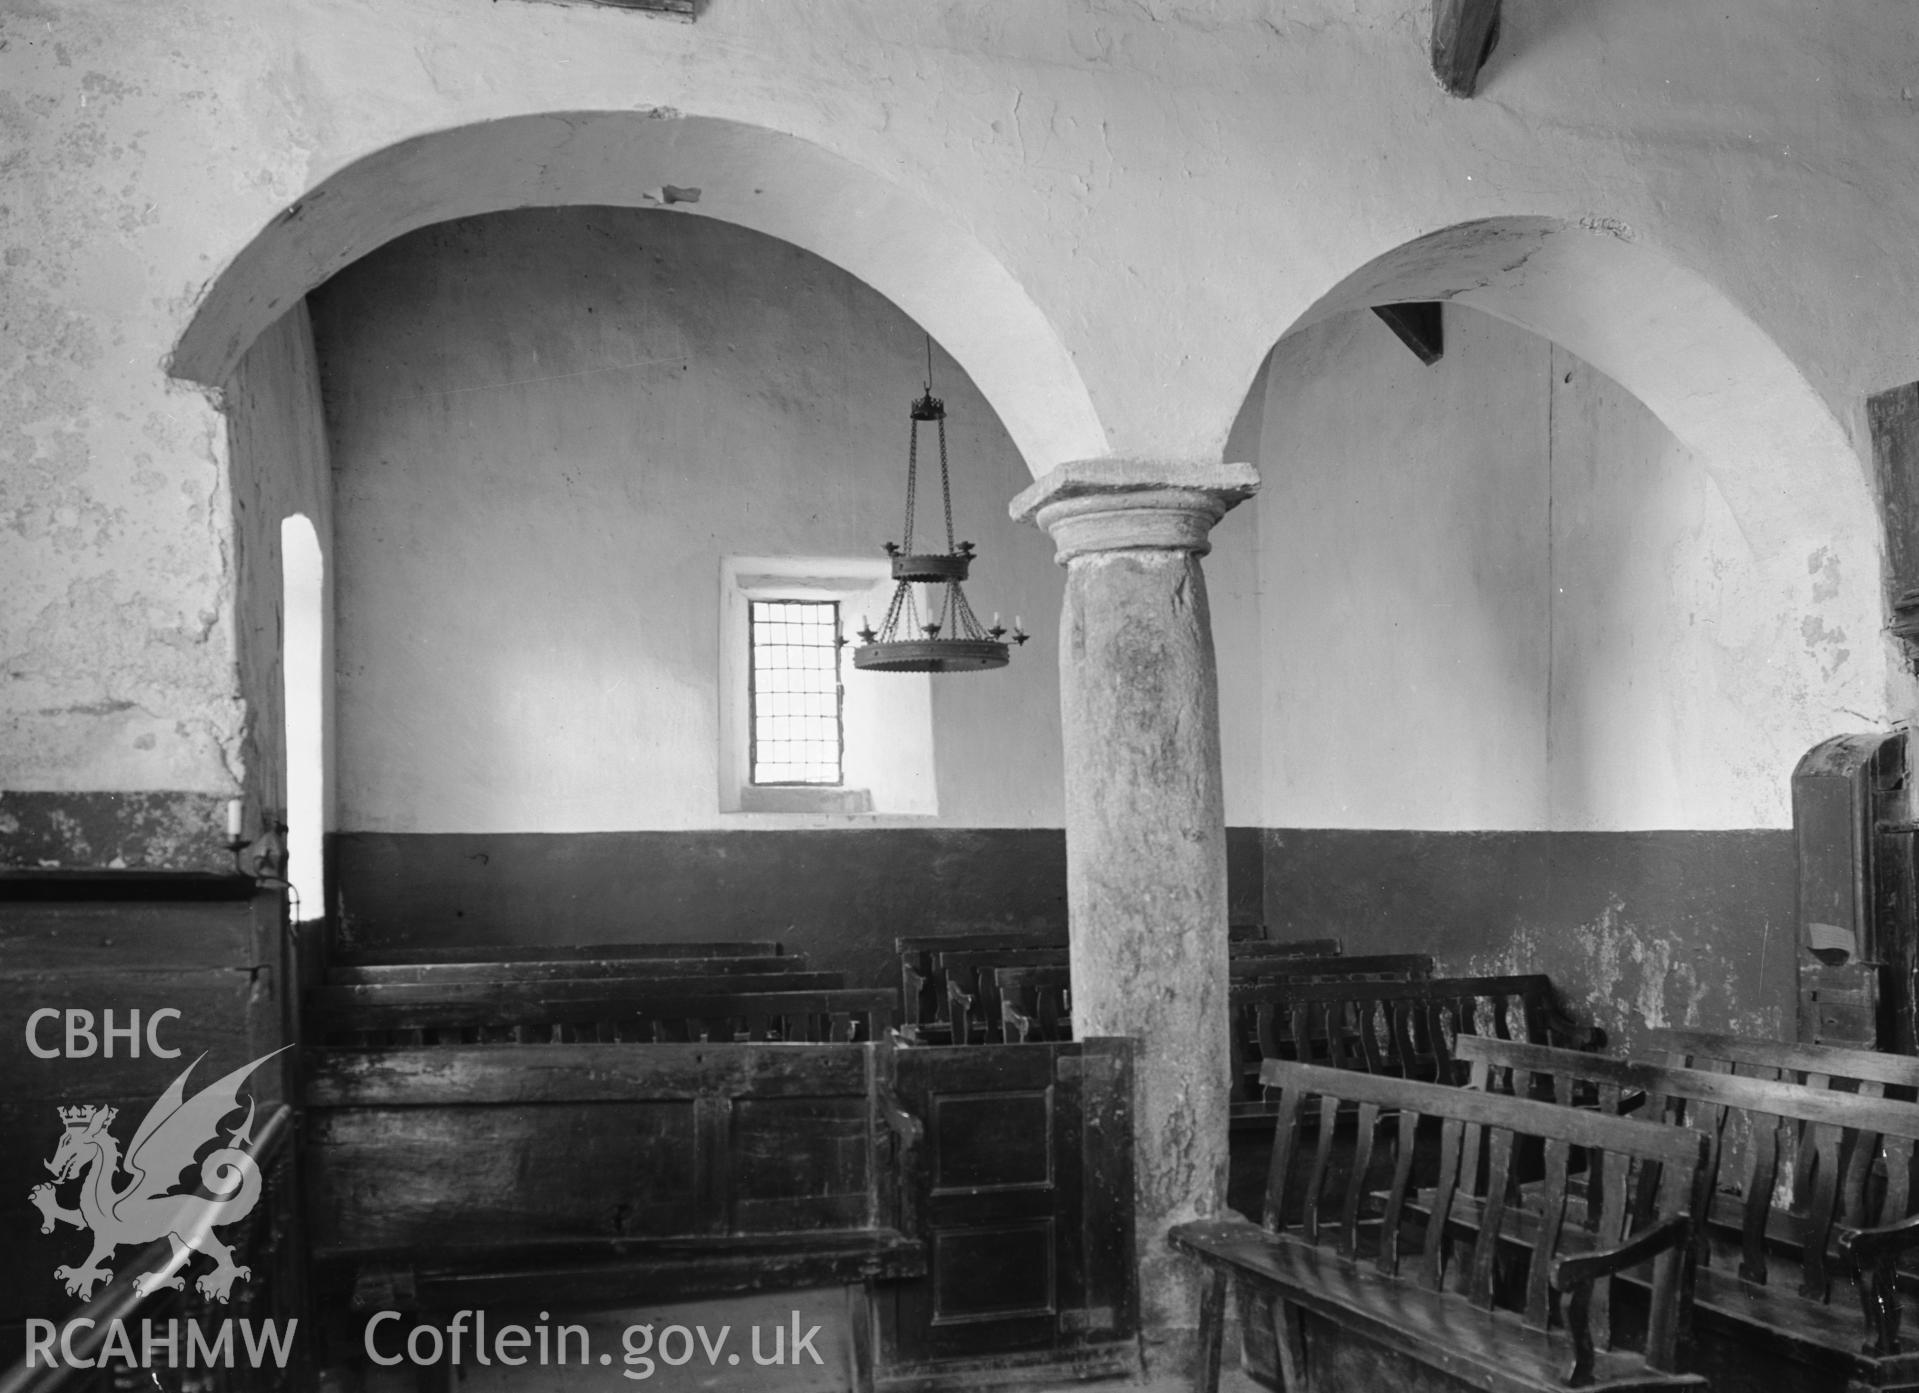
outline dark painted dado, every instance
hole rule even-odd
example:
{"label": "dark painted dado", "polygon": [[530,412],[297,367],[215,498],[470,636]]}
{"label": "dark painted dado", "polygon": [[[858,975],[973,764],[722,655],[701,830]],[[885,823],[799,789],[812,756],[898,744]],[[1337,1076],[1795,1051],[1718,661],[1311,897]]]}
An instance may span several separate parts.
{"label": "dark painted dado", "polygon": [[1796,992],[1795,857],[1791,830],[1600,832],[1429,832],[1269,828],[1264,835],[1265,918],[1274,935],[1339,934],[1350,952],[1419,951],[1433,954],[1444,970],[1523,970],[1549,973],[1575,1015],[1605,1026],[1622,1043],[1648,1024],[1689,1025],[1792,1039]]}
{"label": "dark painted dado", "polygon": [[194,871],[215,874],[232,871],[232,857],[225,844],[225,797],[195,792],[27,792],[0,789],[0,867],[15,870],[49,869]]}
{"label": "dark painted dado", "polygon": [[[1274,936],[1340,935],[1349,951],[1428,951],[1448,970],[1540,970],[1552,976],[1572,1010],[1625,1039],[1654,1020],[1791,1037],[1795,986],[1795,870],[1791,831],[1468,833],[1230,828],[1228,838],[1230,917],[1265,920]],[[1065,927],[1065,837],[1058,829],[889,829],[862,830],[639,832],[579,834],[337,834],[329,842],[341,942],[353,947],[704,938],[774,938],[857,985],[893,985],[892,938],[909,933]]]}
{"label": "dark painted dado", "polygon": [[[575,833],[571,834],[337,834],[328,840],[341,943],[351,947],[547,942],[620,942],[683,938],[777,939],[824,969],[844,971],[851,985],[890,986],[897,981],[892,939],[909,933],[1065,928],[1065,834],[1059,829],[896,829]],[[1229,895],[1232,918],[1253,920],[1260,914],[1262,841],[1258,829],[1229,829]]]}

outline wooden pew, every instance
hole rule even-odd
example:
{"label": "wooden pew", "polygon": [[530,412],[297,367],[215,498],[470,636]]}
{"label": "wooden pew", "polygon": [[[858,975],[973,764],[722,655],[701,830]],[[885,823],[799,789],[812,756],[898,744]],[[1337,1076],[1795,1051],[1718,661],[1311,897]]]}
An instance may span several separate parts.
{"label": "wooden pew", "polygon": [[1233,1033],[1233,1113],[1236,1118],[1269,1116],[1256,1084],[1259,1065],[1266,1058],[1288,1058],[1425,1081],[1458,1082],[1462,1075],[1452,1064],[1451,1039],[1488,1030],[1497,1037],[1589,1047],[1603,1040],[1603,1033],[1576,1025],[1560,1010],[1549,979],[1536,973],[1504,976],[1391,980],[1271,981],[1234,984],[1230,1005],[1238,1026]]}
{"label": "wooden pew", "polygon": [[424,1311],[536,1304],[587,1309],[713,1293],[838,1284],[920,1274],[927,1261],[911,1210],[913,1157],[924,1131],[893,1093],[893,1051],[883,1043],[834,1045],[600,1044],[309,1051],[306,1057],[310,1244],[316,1262],[332,1283],[390,1303],[399,1292]]}
{"label": "wooden pew", "polygon": [[1737,1073],[1756,1077],[1883,1096],[1889,1086],[1897,1097],[1912,1098],[1919,1090],[1919,1057],[1848,1048],[1751,1039],[1724,1034],[1683,1030],[1664,1029],[1645,1032],[1630,1054],[1637,1059],[1672,1067]]}
{"label": "wooden pew", "polygon": [[[893,1025],[894,995],[888,990],[813,985],[815,976],[837,985],[838,974],[795,974],[782,978],[611,979],[514,983],[321,987],[307,993],[308,1038],[351,1044],[421,1043],[460,1044],[511,1038],[523,1043],[604,1040],[654,1041],[715,1040],[845,1041],[882,1039]],[[436,1040],[391,1040],[393,1032],[436,1032]]]}
{"label": "wooden pew", "polygon": [[[1901,1352],[1900,1326],[1919,1310],[1919,1295],[1899,1290],[1898,1259],[1919,1247],[1919,1189],[1913,1185],[1914,1152],[1919,1146],[1919,1104],[1830,1088],[1628,1061],[1504,1041],[1463,1039],[1457,1057],[1471,1067],[1469,1087],[1519,1093],[1545,1092],[1564,1101],[1582,1083],[1595,1091],[1601,1111],[1637,1094],[1645,1100],[1640,1116],[1697,1134],[1706,1145],[1699,1210],[1709,1219],[1698,1231],[1693,1259],[1693,1299],[1699,1328],[1716,1332],[1735,1355],[1750,1354],[1759,1370],[1788,1360],[1850,1389],[1909,1388],[1919,1381],[1919,1352]],[[1789,1168],[1795,1179],[1790,1200],[1781,1205],[1775,1183]],[[1738,1177],[1729,1187],[1720,1178],[1729,1169]],[[1843,1291],[1849,1273],[1856,1292]]]}
{"label": "wooden pew", "polygon": [[1023,950],[1055,947],[1063,951],[1068,943],[1064,932],[1005,931],[974,934],[945,934],[902,936],[895,939],[895,950],[901,969],[900,1022],[911,1039],[913,1031],[945,1021],[947,987],[944,976],[936,966],[936,955],[947,950],[964,951],[993,948]]}
{"label": "wooden pew", "polygon": [[467,962],[499,962],[574,958],[585,959],[757,956],[778,956],[782,951],[780,942],[772,940],[706,940],[698,941],[627,942],[607,944],[503,944],[401,947],[370,949],[336,949],[331,956],[335,965],[369,965]]}
{"label": "wooden pew", "polygon": [[[1063,931],[1045,932],[1004,932],[907,936],[894,940],[901,971],[900,1019],[907,1037],[927,1043],[946,1043],[949,997],[947,975],[939,959],[946,953],[977,953],[993,950],[1039,953],[1050,949],[1060,954],[1063,963],[1068,941]],[[1267,941],[1263,924],[1229,924],[1229,951],[1237,956],[1313,957],[1337,955],[1341,950],[1338,938],[1285,941]],[[965,989],[975,990],[970,981]]]}
{"label": "wooden pew", "polygon": [[[925,1042],[974,1043],[986,1041],[1003,1019],[992,973],[1000,967],[1068,967],[1068,951],[1064,943],[1038,946],[1007,946],[948,948],[930,952],[932,980],[945,980],[946,1005],[935,1020],[917,1022],[914,1037]],[[1322,939],[1283,943],[1252,939],[1229,942],[1229,973],[1236,978],[1293,975],[1303,972],[1302,964],[1338,960],[1338,939]],[[969,1024],[965,1031],[954,1027],[962,1019]],[[1431,958],[1420,958],[1430,974]]]}
{"label": "wooden pew", "polygon": [[[1169,1241],[1208,1269],[1201,1315],[1200,1393],[1217,1393],[1227,1286],[1240,1284],[1242,1321],[1266,1299],[1283,1388],[1310,1389],[1344,1344],[1356,1344],[1368,1387],[1407,1386],[1409,1364],[1421,1364],[1462,1385],[1505,1393],[1575,1387],[1654,1389],[1702,1388],[1702,1378],[1677,1371],[1684,1254],[1692,1239],[1691,1206],[1705,1145],[1703,1137],[1660,1125],[1477,1091],[1274,1059],[1262,1065],[1261,1084],[1276,1092],[1274,1155],[1260,1224],[1237,1216],[1177,1224]],[[1612,1347],[1608,1320],[1611,1277],[1651,1262],[1651,1315],[1643,1352]],[[1591,1231],[1564,1221],[1570,1156],[1574,1147],[1605,1152],[1623,1182],[1606,1190],[1600,1220]],[[1524,1141],[1543,1145],[1546,1173],[1539,1206],[1530,1223],[1505,1224],[1512,1157]],[[1469,1255],[1456,1262],[1448,1218],[1455,1195],[1474,1200],[1477,1166],[1466,1161],[1468,1147],[1488,1154],[1490,1178]],[[1427,1223],[1414,1223],[1415,1147],[1423,1118],[1439,1121],[1438,1172]],[[1633,1228],[1624,1181],[1628,1165],[1659,1170],[1651,1202]],[[1352,1154],[1335,1164],[1335,1116],[1357,1110]],[[1497,1280],[1515,1247],[1523,1259],[1524,1281]],[[1566,1297],[1563,1329],[1551,1328],[1560,1297]]]}
{"label": "wooden pew", "polygon": [[[993,986],[990,996],[999,1000],[999,1026],[1006,1043],[1071,1039],[1069,977],[1066,967],[991,967]],[[1408,980],[1431,975],[1433,960],[1425,955],[1381,955],[1346,958],[1235,958],[1229,962],[1229,979],[1234,982],[1376,980]]]}
{"label": "wooden pew", "polygon": [[1070,972],[1066,966],[991,968],[995,993],[1000,1003],[1000,1023],[1003,1042],[1010,1044],[1070,1040],[1072,1036],[1070,1010]]}
{"label": "wooden pew", "polygon": [[808,958],[802,954],[762,956],[734,955],[711,957],[642,957],[534,959],[332,966],[327,973],[327,983],[340,986],[410,983],[442,983],[612,977],[764,976],[808,971]]}

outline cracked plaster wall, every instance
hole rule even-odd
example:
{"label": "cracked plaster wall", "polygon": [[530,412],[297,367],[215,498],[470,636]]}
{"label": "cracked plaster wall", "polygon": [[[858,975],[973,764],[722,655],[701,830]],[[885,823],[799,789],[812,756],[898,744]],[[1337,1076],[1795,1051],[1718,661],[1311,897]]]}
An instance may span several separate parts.
{"label": "cracked plaster wall", "polygon": [[[323,560],[323,634],[331,634],[332,480],[311,323],[303,300],[266,330],[243,357],[225,393],[235,485],[234,528],[239,685],[247,700],[243,748],[249,832],[257,835],[266,819],[285,817],[287,771],[284,684],[281,655],[286,624],[281,533],[282,519],[298,512],[313,522]],[[332,664],[323,652],[322,674],[330,674]],[[323,712],[331,708],[330,689],[322,697]]]}
{"label": "cracked plaster wall", "polygon": [[[1776,489],[1763,516],[1734,517],[1714,472],[1629,393],[1570,353],[1512,325],[1455,305],[1446,309],[1446,355],[1432,368],[1419,363],[1372,314],[1340,316],[1281,342],[1268,369],[1259,500],[1265,826],[1538,831],[1789,827],[1789,773],[1803,751],[1842,725],[1872,725],[1888,713],[1832,711],[1880,640],[1800,610],[1805,587],[1831,594],[1849,583],[1829,537],[1804,520],[1811,504],[1794,488]],[[1754,546],[1749,530],[1768,530],[1791,543],[1777,552]]]}
{"label": "cracked plaster wall", "polygon": [[[1919,377],[1919,265],[1907,254],[1919,199],[1910,13],[1894,0],[1826,7],[1756,0],[1731,24],[1718,10],[1619,1],[1515,8],[1472,102],[1443,97],[1425,69],[1426,5],[1408,0],[1315,0],[1275,16],[1267,4],[1005,6],[713,0],[692,26],[609,9],[452,0],[182,0],[4,0],[0,12],[0,540],[0,784],[17,792],[177,792],[211,800],[266,778],[251,773],[227,426],[208,392],[169,378],[163,364],[226,266],[325,178],[396,142],[536,112],[681,112],[789,134],[845,176],[779,190],[780,210],[751,215],[753,161],[678,160],[669,139],[655,149],[668,183],[707,190],[696,215],[751,216],[827,243],[856,275],[899,271],[886,190],[954,237],[952,265],[995,265],[1022,305],[920,286],[928,324],[1040,327],[1051,348],[1006,333],[1002,381],[1027,362],[1066,363],[1089,409],[1056,423],[1031,410],[1015,435],[1038,472],[1051,446],[1180,460],[1215,458],[1258,364],[1278,336],[1359,263],[1443,226],[1503,215],[1537,215],[1658,250],[1740,308],[1854,438],[1716,462],[1753,508],[1782,470],[1811,479],[1844,560],[1818,630],[1755,640],[1756,663],[1805,672],[1804,647],[1850,648],[1856,677],[1806,682],[1802,709],[1825,730],[1908,700],[1874,636],[1876,535],[1858,452],[1859,402],[1868,391]],[[334,267],[294,256],[249,323],[261,328]],[[361,190],[345,221],[377,244],[407,190],[398,182]],[[640,202],[609,138],[584,166],[595,187]],[[1663,325],[1672,362],[1712,361],[1715,343]],[[491,174],[484,139],[465,145],[448,187]],[[582,187],[557,174],[522,200],[576,198]],[[1736,664],[1712,674],[1727,689],[1750,675]],[[1780,564],[1814,565],[1814,545]]]}

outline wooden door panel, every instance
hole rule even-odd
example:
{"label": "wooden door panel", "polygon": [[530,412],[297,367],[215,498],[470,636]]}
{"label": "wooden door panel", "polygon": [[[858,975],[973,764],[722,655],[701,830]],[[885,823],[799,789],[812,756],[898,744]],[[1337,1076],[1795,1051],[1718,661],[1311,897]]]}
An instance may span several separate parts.
{"label": "wooden door panel", "polygon": [[898,1090],[906,1107],[926,1123],[919,1163],[910,1177],[930,1269],[923,1280],[893,1284],[880,1295],[883,1379],[903,1387],[934,1388],[994,1366],[1057,1364],[1070,1377],[1129,1360],[1136,1325],[1132,1246],[1131,1046],[1124,1040],[919,1048],[898,1053]]}

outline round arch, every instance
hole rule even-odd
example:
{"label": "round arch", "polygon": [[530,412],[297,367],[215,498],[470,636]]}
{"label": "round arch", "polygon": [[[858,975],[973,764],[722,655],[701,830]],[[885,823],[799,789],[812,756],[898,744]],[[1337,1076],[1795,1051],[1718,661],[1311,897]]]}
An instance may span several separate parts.
{"label": "round arch", "polygon": [[1400,244],[1373,257],[1323,294],[1285,332],[1290,333],[1341,313],[1387,303],[1443,300],[1470,306],[1561,344],[1636,395],[1686,446],[1711,461],[1759,466],[1771,459],[1790,461],[1800,478],[1816,472],[1873,517],[1863,463],[1830,408],[1776,344],[1739,308],[1709,282],[1602,219],[1579,225],[1544,217],[1504,217],[1453,225]]}
{"label": "round arch", "polygon": [[[1780,826],[1788,819],[1787,770],[1815,740],[1886,717],[1902,700],[1881,628],[1881,527],[1865,463],[1831,406],[1759,325],[1704,277],[1610,223],[1510,216],[1449,226],[1378,251],[1327,289],[1288,325],[1281,341],[1338,316],[1394,302],[1444,301],[1481,311],[1564,347],[1638,399],[1695,458],[1712,497],[1653,554],[1622,545],[1612,563],[1632,581],[1620,604],[1664,607],[1656,629],[1642,626],[1654,608],[1610,610],[1606,639],[1628,662],[1593,679],[1603,659],[1581,657],[1590,686],[1583,697],[1561,691],[1547,701],[1547,768],[1537,769],[1540,826]],[[1418,669],[1441,701],[1476,690],[1460,668],[1438,665]],[[1666,773],[1629,772],[1632,741],[1649,737],[1656,726]],[[1643,679],[1640,695],[1621,708],[1608,705],[1616,690]],[[1458,810],[1458,826],[1477,826],[1486,814]]]}
{"label": "round arch", "polygon": [[172,375],[207,386],[223,384],[257,335],[310,289],[390,239],[433,223],[516,207],[572,205],[657,206],[737,223],[811,251],[871,285],[932,334],[963,365],[998,414],[1035,475],[1062,460],[1104,454],[1106,437],[1072,358],[1044,314],[986,245],[883,177],[797,137],[738,122],[641,109],[518,116],[421,135],[367,155],[318,183],[262,229],[210,284],[169,361]]}

